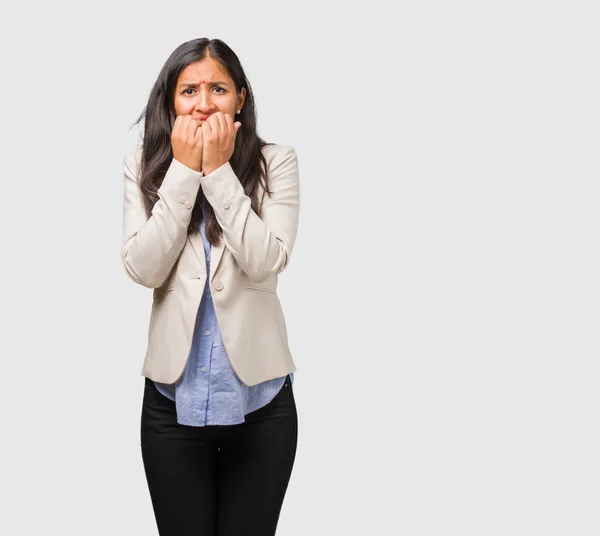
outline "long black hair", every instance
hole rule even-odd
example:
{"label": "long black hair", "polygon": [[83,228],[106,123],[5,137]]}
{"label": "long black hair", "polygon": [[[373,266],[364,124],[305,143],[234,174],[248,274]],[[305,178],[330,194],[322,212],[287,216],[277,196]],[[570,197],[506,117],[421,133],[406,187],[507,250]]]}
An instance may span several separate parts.
{"label": "long black hair", "polygon": [[[262,151],[263,146],[272,144],[263,140],[256,131],[256,113],[253,92],[238,57],[228,45],[219,39],[198,38],[184,43],[175,49],[164,64],[152,89],[146,106],[132,127],[145,118],[140,174],[138,179],[147,217],[151,217],[151,210],[159,198],[157,192],[172,161],[171,135],[176,116],[174,104],[175,90],[179,75],[190,64],[208,58],[216,59],[233,80],[238,96],[244,86],[246,94],[241,113],[234,118],[242,123],[236,134],[234,151],[229,162],[246,193],[251,199],[251,205],[255,212],[260,215],[259,199],[260,181],[265,192],[270,195],[267,179],[267,163]],[[212,245],[218,245],[222,236],[222,230],[216,218],[212,207],[205,199],[200,187],[188,229],[188,233],[197,228],[200,221],[204,215],[206,237]]]}

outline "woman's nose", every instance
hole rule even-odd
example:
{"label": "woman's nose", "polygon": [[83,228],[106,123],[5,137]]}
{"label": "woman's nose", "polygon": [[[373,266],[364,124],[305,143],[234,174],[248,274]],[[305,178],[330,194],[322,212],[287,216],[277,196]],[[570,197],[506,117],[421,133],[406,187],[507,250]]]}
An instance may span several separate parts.
{"label": "woman's nose", "polygon": [[200,92],[198,98],[196,102],[196,109],[199,111],[208,111],[212,109],[213,105],[210,96],[203,92]]}

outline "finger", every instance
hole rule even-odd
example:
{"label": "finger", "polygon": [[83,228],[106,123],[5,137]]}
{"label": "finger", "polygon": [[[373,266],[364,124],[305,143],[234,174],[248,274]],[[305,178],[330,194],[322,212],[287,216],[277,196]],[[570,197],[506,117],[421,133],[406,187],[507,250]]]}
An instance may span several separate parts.
{"label": "finger", "polygon": [[201,126],[203,138],[203,142],[206,143],[212,141],[213,137],[213,132],[212,127],[208,120],[203,122]]}
{"label": "finger", "polygon": [[216,113],[218,121],[220,134],[224,135],[225,134],[227,133],[227,124],[226,120],[225,115],[223,112],[218,112],[217,115]]}
{"label": "finger", "polygon": [[207,121],[211,127],[212,133],[214,139],[218,139],[220,135],[220,124],[219,120],[218,115],[221,112],[215,112],[217,113],[210,115]]}
{"label": "finger", "polygon": [[195,132],[194,139],[194,146],[197,148],[202,148],[203,146],[203,128],[201,128],[201,124]]}
{"label": "finger", "polygon": [[182,123],[182,121],[181,116],[176,116],[175,120],[173,124],[172,132],[172,136],[178,137],[177,136],[179,135]]}
{"label": "finger", "polygon": [[189,122],[190,116],[181,115],[177,118],[179,121],[179,126],[178,130],[177,135],[179,139],[185,140],[185,139],[187,135],[187,130]]}
{"label": "finger", "polygon": [[200,126],[200,122],[194,119],[190,116],[186,131],[186,139],[190,140],[190,141],[194,142],[196,135],[196,133]]}
{"label": "finger", "polygon": [[224,114],[225,121],[226,125],[226,131],[230,133],[234,133],[235,131],[233,124],[233,116],[230,114]]}

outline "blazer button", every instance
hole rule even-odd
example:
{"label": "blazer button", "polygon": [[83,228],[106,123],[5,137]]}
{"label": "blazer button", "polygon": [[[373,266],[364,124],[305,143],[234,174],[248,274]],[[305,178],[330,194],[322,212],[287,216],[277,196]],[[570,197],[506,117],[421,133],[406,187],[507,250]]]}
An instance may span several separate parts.
{"label": "blazer button", "polygon": [[223,283],[221,281],[217,280],[218,281],[215,281],[213,285],[215,289],[219,291],[222,290],[223,286]]}
{"label": "blazer button", "polygon": [[186,209],[187,207],[188,209],[192,207],[192,204],[190,202],[186,202],[185,205]]}
{"label": "blazer button", "polygon": [[230,204],[229,203],[225,203],[223,208],[227,210],[228,209],[230,208]]}

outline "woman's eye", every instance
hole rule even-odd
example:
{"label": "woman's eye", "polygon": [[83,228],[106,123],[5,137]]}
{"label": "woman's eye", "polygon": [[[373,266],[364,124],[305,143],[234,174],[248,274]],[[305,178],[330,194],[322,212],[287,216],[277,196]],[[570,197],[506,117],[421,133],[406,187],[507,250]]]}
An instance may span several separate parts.
{"label": "woman's eye", "polygon": [[[191,93],[186,93],[189,91],[195,91],[195,89],[191,88],[187,88],[184,90],[184,94],[189,95],[193,94]],[[218,92],[219,93],[223,93],[227,91],[223,88],[219,86],[215,86],[215,89],[223,90]]]}

